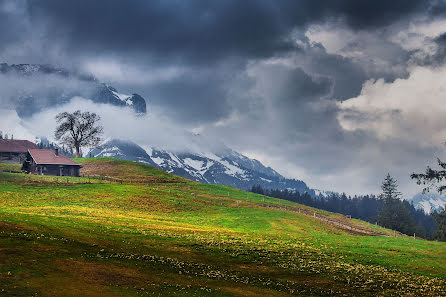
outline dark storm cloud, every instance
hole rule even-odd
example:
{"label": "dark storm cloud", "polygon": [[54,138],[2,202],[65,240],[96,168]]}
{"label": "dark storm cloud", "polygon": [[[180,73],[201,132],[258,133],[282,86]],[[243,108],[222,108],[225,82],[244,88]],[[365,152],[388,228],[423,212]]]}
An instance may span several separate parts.
{"label": "dark storm cloud", "polygon": [[432,16],[437,17],[446,15],[446,1],[442,0],[438,0],[436,1],[432,1],[432,4],[429,10],[429,12]]}
{"label": "dark storm cloud", "polygon": [[307,71],[328,77],[330,77],[333,81],[332,97],[338,100],[350,98],[359,94],[363,82],[368,78],[363,68],[359,65],[354,63],[351,59],[333,54],[328,54],[321,45],[316,44],[316,45],[306,50],[305,52],[297,54],[297,59],[307,60],[306,65]]}
{"label": "dark storm cloud", "polygon": [[444,63],[446,60],[446,33],[441,34],[443,35],[438,36],[435,40],[436,43],[438,47],[438,51],[436,53],[432,58],[433,64],[438,65],[444,64]]}
{"label": "dark storm cloud", "polygon": [[[19,1],[14,2],[12,1],[0,1],[0,49],[11,43],[15,42],[22,39],[21,33],[25,32],[27,25],[26,18],[26,6],[24,1]],[[17,21],[21,19],[26,22]]]}
{"label": "dark storm cloud", "polygon": [[258,0],[246,1],[229,0],[221,1],[119,1],[115,0],[103,1],[65,1],[52,0],[48,1],[29,1],[29,13],[33,23],[43,22],[47,24],[49,37],[54,36],[66,40],[68,51],[96,51],[104,53],[138,52],[155,54],[158,59],[177,59],[196,63],[200,61],[211,62],[217,59],[236,56],[243,57],[268,57],[281,52],[295,50],[298,46],[288,38],[293,29],[315,23],[338,18],[344,19],[346,23],[354,29],[372,29],[385,26],[402,18],[427,10],[429,6],[429,1],[404,0],[350,1],[346,0],[330,1],[315,0],[289,1]]}
{"label": "dark storm cloud", "polygon": [[35,20],[45,19],[57,34],[68,34],[69,46],[76,50],[90,50],[95,49],[107,52],[130,52],[134,51],[157,55],[158,59],[178,59],[184,62],[191,60],[195,63],[202,61],[209,61],[228,56],[269,56],[276,51],[289,50],[295,47],[291,42],[284,40],[283,33],[291,29],[278,18],[274,16],[276,6],[266,0],[253,3],[246,1],[111,1],[104,2],[98,1],[46,1],[44,2],[32,2],[30,13]]}
{"label": "dark storm cloud", "polygon": [[170,115],[171,117],[180,122],[188,122],[194,124],[211,121],[228,116],[230,112],[230,107],[227,101],[227,93],[224,87],[225,82],[217,74],[206,72],[196,72],[191,75],[190,73],[183,75],[169,81],[161,82],[152,88],[150,94],[151,101],[157,105],[166,106],[174,106],[176,107],[165,110],[165,113]]}
{"label": "dark storm cloud", "polygon": [[[332,86],[332,81],[326,77],[312,77],[299,68],[289,71],[285,71],[281,80],[277,79],[280,83],[275,93],[278,100],[291,105],[301,100],[309,101],[329,94]],[[273,73],[275,76],[277,73]]]}

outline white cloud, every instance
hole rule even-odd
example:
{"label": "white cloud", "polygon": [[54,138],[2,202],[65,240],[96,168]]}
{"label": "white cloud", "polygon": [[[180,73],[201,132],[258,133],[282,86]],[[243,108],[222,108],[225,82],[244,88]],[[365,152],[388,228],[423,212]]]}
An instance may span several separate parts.
{"label": "white cloud", "polygon": [[390,40],[398,44],[407,51],[415,51],[413,58],[422,60],[429,56],[433,55],[438,51],[438,46],[434,40],[437,37],[446,32],[446,20],[442,19],[435,19],[424,18],[412,21],[406,29],[396,32],[389,37]]}
{"label": "white cloud", "polygon": [[374,132],[381,139],[391,138],[406,139],[415,139],[427,145],[437,146],[446,140],[446,124],[444,120],[446,109],[444,102],[446,95],[446,66],[434,69],[422,67],[416,67],[411,70],[410,75],[407,79],[398,79],[391,83],[386,83],[382,79],[375,81],[369,81],[364,84],[361,95],[338,104],[341,111],[337,117],[343,129],[351,131],[360,129]]}
{"label": "white cloud", "polygon": [[313,43],[320,43],[324,46],[328,53],[333,54],[343,54],[343,50],[347,44],[355,41],[358,37],[353,31],[344,27],[334,27],[331,25],[311,25],[305,33],[305,36]]}
{"label": "white cloud", "polygon": [[16,139],[24,139],[34,141],[35,137],[27,128],[23,126],[23,122],[22,121],[17,114],[15,110],[4,109],[0,109],[0,130],[3,134],[7,134],[10,139],[12,135]]}

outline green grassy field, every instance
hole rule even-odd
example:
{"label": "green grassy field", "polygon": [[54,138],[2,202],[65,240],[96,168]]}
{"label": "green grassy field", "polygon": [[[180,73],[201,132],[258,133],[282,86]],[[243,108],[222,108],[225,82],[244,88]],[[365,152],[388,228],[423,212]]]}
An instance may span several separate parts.
{"label": "green grassy field", "polygon": [[9,172],[9,171],[16,172],[21,172],[21,169],[22,165],[20,164],[16,164],[0,163],[0,171],[4,171]]}
{"label": "green grassy field", "polygon": [[362,236],[347,228],[325,223],[311,214],[356,228],[389,234],[393,232],[356,220],[289,202],[221,186],[199,184],[145,165],[112,159],[75,159],[84,165],[83,174],[110,176],[121,179],[122,183],[97,179],[73,178],[58,181],[54,177],[36,176],[14,173],[0,173],[0,296],[446,296],[446,243],[418,240],[401,235],[397,238],[386,236]]}

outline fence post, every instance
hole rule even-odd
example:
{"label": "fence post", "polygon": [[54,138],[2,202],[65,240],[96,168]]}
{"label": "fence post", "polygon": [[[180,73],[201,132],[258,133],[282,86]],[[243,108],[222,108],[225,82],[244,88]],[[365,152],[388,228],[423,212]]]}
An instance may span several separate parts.
{"label": "fence post", "polygon": [[413,236],[414,240],[416,239],[416,235],[415,232]]}

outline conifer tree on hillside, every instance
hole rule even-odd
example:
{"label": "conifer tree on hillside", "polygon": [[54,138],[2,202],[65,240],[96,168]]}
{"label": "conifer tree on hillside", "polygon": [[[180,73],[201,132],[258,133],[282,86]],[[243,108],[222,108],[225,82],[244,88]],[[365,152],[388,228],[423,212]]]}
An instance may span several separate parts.
{"label": "conifer tree on hillside", "polygon": [[413,219],[409,210],[404,203],[400,200],[401,196],[401,192],[399,192],[396,180],[391,177],[388,173],[381,187],[382,189],[381,199],[383,200],[383,205],[378,213],[377,217],[377,221],[381,226],[395,230],[406,234],[410,234],[416,231],[416,225],[414,219]]}
{"label": "conifer tree on hillside", "polygon": [[442,211],[438,213],[434,213],[433,216],[437,224],[438,228],[436,233],[435,234],[435,238],[441,241],[446,241],[446,206]]}
{"label": "conifer tree on hillside", "polygon": [[402,194],[398,190],[398,188],[396,180],[391,177],[389,173],[388,173],[381,186],[382,191],[381,197],[386,201],[394,201],[400,199]]}
{"label": "conifer tree on hillside", "polygon": [[422,184],[426,186],[423,190],[423,193],[428,192],[434,187],[436,187],[436,189],[441,195],[446,189],[446,185],[443,184],[437,185],[438,184],[446,179],[446,163],[437,158],[438,165],[442,168],[439,170],[435,170],[428,166],[425,172],[420,174],[412,173],[411,178],[417,180],[417,184],[421,185]]}
{"label": "conifer tree on hillside", "polygon": [[[423,193],[430,191],[434,186],[439,194],[443,194],[446,190],[446,185],[442,183],[446,180],[446,162],[444,162],[439,159],[437,159],[438,164],[441,169],[437,170],[433,169],[428,166],[425,172],[420,174],[412,173],[411,178],[417,180],[417,184],[421,185],[422,184],[426,186],[423,190]],[[437,239],[442,241],[446,241],[446,205],[442,212],[440,212],[433,215],[437,225],[437,231],[435,235]]]}

